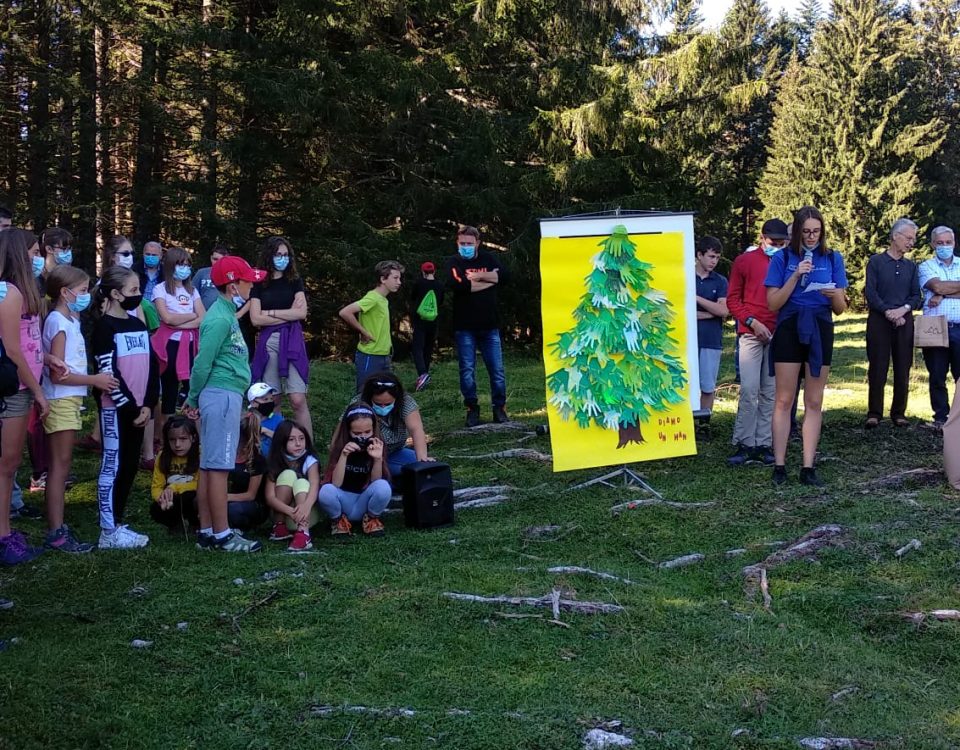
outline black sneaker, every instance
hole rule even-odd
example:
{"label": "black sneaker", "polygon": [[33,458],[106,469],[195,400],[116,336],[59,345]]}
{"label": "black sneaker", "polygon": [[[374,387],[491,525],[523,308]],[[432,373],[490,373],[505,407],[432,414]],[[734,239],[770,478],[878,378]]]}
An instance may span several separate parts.
{"label": "black sneaker", "polygon": [[33,520],[39,520],[44,517],[43,512],[35,506],[27,504],[25,504],[17,509],[11,509],[10,519]]}
{"label": "black sneaker", "polygon": [[480,425],[480,411],[477,405],[472,406],[468,407],[466,418],[466,427],[471,428]]}
{"label": "black sneaker", "polygon": [[751,450],[742,444],[737,447],[736,452],[727,459],[727,464],[734,467],[744,465],[751,456]]}
{"label": "black sneaker", "polygon": [[510,421],[504,406],[493,406],[493,419],[494,423],[506,423]]}
{"label": "black sneaker", "polygon": [[775,465],[773,469],[772,480],[775,485],[781,485],[786,483],[788,478],[785,466],[777,466]]}
{"label": "black sneaker", "polygon": [[769,446],[759,446],[754,449],[751,459],[753,461],[761,463],[766,466],[773,466],[775,463],[775,458]]}
{"label": "black sneaker", "polygon": [[826,484],[817,475],[815,469],[811,467],[805,467],[800,470],[799,480],[801,484],[817,487],[822,487]]}

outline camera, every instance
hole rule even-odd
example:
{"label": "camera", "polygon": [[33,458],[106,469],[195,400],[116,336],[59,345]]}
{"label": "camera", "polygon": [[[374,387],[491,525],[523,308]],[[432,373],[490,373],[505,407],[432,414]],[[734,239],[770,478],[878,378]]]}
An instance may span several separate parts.
{"label": "camera", "polygon": [[362,449],[366,449],[372,439],[368,437],[351,437],[349,441],[357,445]]}

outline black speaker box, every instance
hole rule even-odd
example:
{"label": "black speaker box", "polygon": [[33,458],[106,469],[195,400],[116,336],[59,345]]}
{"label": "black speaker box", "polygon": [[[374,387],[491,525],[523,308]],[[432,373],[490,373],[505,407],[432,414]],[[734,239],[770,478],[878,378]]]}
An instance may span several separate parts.
{"label": "black speaker box", "polygon": [[446,527],[454,525],[454,510],[452,477],[449,465],[438,462],[416,462],[403,467],[403,505],[405,522],[407,527],[422,529]]}

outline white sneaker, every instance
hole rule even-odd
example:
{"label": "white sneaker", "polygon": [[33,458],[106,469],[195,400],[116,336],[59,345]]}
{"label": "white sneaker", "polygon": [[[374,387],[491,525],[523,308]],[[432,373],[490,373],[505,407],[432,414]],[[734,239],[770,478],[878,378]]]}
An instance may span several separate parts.
{"label": "white sneaker", "polygon": [[145,535],[137,533],[125,525],[121,525],[115,529],[112,534],[102,529],[98,545],[100,549],[130,549],[145,547],[149,541],[149,537]]}

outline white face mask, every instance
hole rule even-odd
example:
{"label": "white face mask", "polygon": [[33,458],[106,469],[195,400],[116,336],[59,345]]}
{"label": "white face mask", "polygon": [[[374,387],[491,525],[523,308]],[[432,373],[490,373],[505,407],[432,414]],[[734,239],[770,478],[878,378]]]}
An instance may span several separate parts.
{"label": "white face mask", "polygon": [[134,262],[133,255],[131,254],[129,255],[118,255],[117,258],[116,264],[121,267],[128,269],[132,268]]}

